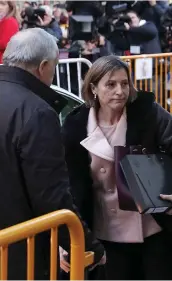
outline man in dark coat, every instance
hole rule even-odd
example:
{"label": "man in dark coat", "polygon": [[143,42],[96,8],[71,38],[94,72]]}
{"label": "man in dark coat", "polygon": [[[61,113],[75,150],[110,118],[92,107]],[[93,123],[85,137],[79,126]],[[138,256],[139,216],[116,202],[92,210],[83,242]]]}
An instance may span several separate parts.
{"label": "man in dark coat", "polygon": [[[41,29],[37,28],[22,31],[15,35],[10,41],[4,54],[3,61],[4,65],[0,67],[0,83],[1,87],[0,94],[0,159],[1,163],[0,176],[0,230],[8,227],[59,209],[68,209],[77,213],[69,190],[70,186],[64,157],[64,153],[61,139],[59,119],[57,114],[65,104],[65,100],[49,88],[52,82],[56,65],[58,60],[58,49],[54,37]],[[26,242],[22,242],[9,246],[9,264],[8,279],[26,279]],[[37,236],[35,255],[35,279],[49,279],[49,236],[47,232]],[[99,262],[104,253],[104,249],[98,241],[93,241],[91,233],[83,223],[85,233],[86,243],[86,248],[95,251],[95,263]],[[60,232],[60,245],[69,252],[69,239],[67,229],[63,226]]]}
{"label": "man in dark coat", "polygon": [[169,1],[167,0],[159,1],[153,0],[149,0],[147,1],[135,1],[134,5],[131,8],[140,15],[141,18],[144,19],[149,22],[153,22],[156,26],[159,31],[161,23],[160,18],[161,20],[161,18],[168,8],[169,4]]}
{"label": "man in dark coat", "polygon": [[[127,36],[130,47],[131,49],[131,46],[138,46],[140,50],[139,54],[141,53],[146,54],[161,53],[161,50],[160,43],[158,35],[158,31],[154,23],[152,22],[148,22],[144,20],[140,19],[136,12],[130,10],[127,14],[131,20],[129,24],[127,23],[124,24],[126,28],[127,32]],[[134,54],[136,53],[131,53]]]}
{"label": "man in dark coat", "polygon": [[54,36],[59,40],[63,39],[62,38],[62,32],[60,27],[57,21],[54,19],[53,15],[53,11],[51,7],[46,5],[42,6],[41,5],[41,9],[45,11],[45,14],[43,18],[39,17],[38,25],[36,26],[40,27],[46,31],[50,34]]}

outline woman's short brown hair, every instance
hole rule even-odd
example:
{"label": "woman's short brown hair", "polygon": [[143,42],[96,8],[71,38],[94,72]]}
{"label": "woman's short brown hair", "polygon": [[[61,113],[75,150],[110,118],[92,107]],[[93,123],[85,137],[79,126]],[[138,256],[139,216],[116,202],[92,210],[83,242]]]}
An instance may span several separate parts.
{"label": "woman's short brown hair", "polygon": [[89,70],[85,77],[82,89],[82,96],[85,102],[90,106],[92,106],[94,102],[94,96],[92,92],[91,85],[92,83],[96,86],[99,82],[108,72],[112,73],[117,70],[122,69],[126,71],[128,78],[130,90],[129,97],[131,99],[135,97],[136,91],[136,90],[133,85],[130,75],[129,69],[127,64],[118,57],[114,55],[108,55],[110,56],[105,56],[101,57],[95,61]]}

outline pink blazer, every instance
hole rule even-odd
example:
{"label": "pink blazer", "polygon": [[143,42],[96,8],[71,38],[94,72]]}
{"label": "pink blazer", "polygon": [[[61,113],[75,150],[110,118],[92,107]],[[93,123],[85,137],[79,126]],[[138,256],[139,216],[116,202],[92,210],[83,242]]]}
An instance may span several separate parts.
{"label": "pink blazer", "polygon": [[145,215],[141,215],[137,212],[125,211],[119,209],[118,199],[118,195],[115,183],[114,158],[114,154],[113,150],[114,146],[119,145],[125,146],[126,140],[126,135],[127,125],[126,112],[125,109],[113,133],[110,144],[107,140],[102,130],[97,123],[94,108],[90,109],[87,127],[88,137],[81,142],[81,145],[89,151],[91,158],[91,168],[94,185],[94,234],[97,238],[109,241],[130,243],[143,242],[145,238],[162,230],[150,214]]}

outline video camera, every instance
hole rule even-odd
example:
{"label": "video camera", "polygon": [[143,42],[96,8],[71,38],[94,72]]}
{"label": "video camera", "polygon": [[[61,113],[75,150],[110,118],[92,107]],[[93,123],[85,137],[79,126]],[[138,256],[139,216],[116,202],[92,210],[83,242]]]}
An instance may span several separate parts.
{"label": "video camera", "polygon": [[39,19],[39,17],[43,19],[46,13],[44,9],[40,8],[38,8],[34,9],[34,8],[30,6],[25,9],[24,18],[24,23],[28,25],[28,28],[36,27],[39,20],[38,17]]}
{"label": "video camera", "polygon": [[129,23],[131,22],[131,18],[129,16],[125,15],[122,14],[125,13],[128,9],[128,5],[125,3],[120,5],[115,5],[112,7],[114,12],[113,13],[112,17],[108,20],[108,21],[110,25],[110,32],[112,32],[118,29],[118,30],[121,29],[121,30],[124,29],[124,24],[125,22]]}
{"label": "video camera", "polygon": [[112,10],[110,14],[104,16],[104,18],[101,18],[98,27],[99,32],[105,36],[106,36],[107,39],[111,41],[112,44],[116,44],[118,40],[116,39],[118,38],[117,34],[118,32],[118,35],[123,33],[126,30],[125,27],[124,23],[126,22],[126,23],[130,24],[131,20],[129,16],[128,16],[124,14],[128,11],[129,5],[130,4],[125,3],[118,5],[114,5],[112,6]]}

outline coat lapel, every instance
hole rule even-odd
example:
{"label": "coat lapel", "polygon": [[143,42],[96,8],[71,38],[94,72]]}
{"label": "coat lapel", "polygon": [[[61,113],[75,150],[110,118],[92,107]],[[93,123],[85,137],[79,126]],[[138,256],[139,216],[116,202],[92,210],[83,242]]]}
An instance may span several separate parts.
{"label": "coat lapel", "polygon": [[[150,122],[150,118],[147,118],[149,112],[150,112],[155,99],[154,94],[150,92],[139,91],[137,94],[137,98],[133,101],[127,104],[126,110],[127,122],[126,141],[126,145],[137,145],[141,144],[146,147],[148,145],[152,142],[152,137],[153,131],[151,130],[155,129],[154,118],[152,117],[152,125]],[[71,137],[70,141],[78,144],[80,146],[77,148],[84,148],[79,143],[88,137],[87,132],[88,117],[90,113],[90,108],[84,104],[78,107],[71,112],[67,117],[65,121],[65,127],[69,132]],[[81,150],[88,156],[86,148]],[[151,133],[149,135],[148,131]],[[149,122],[146,122],[147,119]],[[150,128],[149,131],[148,127]],[[144,140],[143,138],[144,135]]]}
{"label": "coat lapel", "polygon": [[119,145],[124,146],[126,142],[125,138],[126,134],[127,126],[126,118],[126,114],[125,110],[124,112],[120,119],[118,123],[110,144],[106,138],[100,127],[99,127],[97,123],[96,116],[94,108],[91,108],[89,114],[87,127],[88,137],[87,137],[79,143],[91,153],[101,158],[105,159],[109,161],[114,162],[114,146],[115,146]]}
{"label": "coat lapel", "polygon": [[[117,125],[115,133],[113,135],[112,139],[113,155],[114,153],[114,146],[125,146],[126,144],[126,138],[127,126],[126,109],[124,109],[124,111]],[[114,158],[114,155],[113,156]]]}

